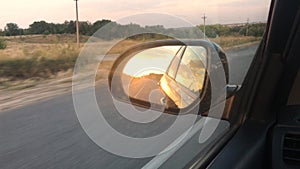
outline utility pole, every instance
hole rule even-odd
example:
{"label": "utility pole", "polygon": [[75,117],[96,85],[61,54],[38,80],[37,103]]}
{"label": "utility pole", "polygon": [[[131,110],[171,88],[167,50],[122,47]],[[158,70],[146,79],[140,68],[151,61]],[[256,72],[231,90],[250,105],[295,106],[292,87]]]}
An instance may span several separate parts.
{"label": "utility pole", "polygon": [[76,33],[77,43],[78,49],[80,47],[79,40],[79,27],[78,12],[78,0],[75,0],[76,4]]}
{"label": "utility pole", "polygon": [[203,29],[204,35],[204,39],[206,36],[206,27],[205,29],[206,25],[205,25],[207,17],[205,16],[205,12],[204,15],[202,18],[204,21],[204,31]]}
{"label": "utility pole", "polygon": [[249,30],[249,18],[247,18],[246,29],[246,36],[248,36]]}

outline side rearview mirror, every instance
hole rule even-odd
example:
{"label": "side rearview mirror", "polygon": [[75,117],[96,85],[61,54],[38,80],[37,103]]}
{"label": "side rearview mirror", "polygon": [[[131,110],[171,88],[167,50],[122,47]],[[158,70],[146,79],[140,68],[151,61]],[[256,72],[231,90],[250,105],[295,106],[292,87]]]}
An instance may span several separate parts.
{"label": "side rearview mirror", "polygon": [[[224,69],[226,85],[228,83],[228,64],[226,56],[222,49],[215,43],[203,40],[189,40],[185,41],[175,40],[159,40],[161,41],[146,42],[133,47],[121,54],[114,63],[109,74],[109,84],[111,92],[114,98],[124,102],[127,102],[140,107],[162,110],[169,113],[176,113],[180,110],[184,109],[188,109],[192,106],[199,104],[209,95],[210,85],[208,70],[213,71],[213,69]],[[236,86],[227,86],[228,91],[227,95],[229,96],[236,92]],[[219,58],[220,64],[211,65],[211,60],[212,56]]]}

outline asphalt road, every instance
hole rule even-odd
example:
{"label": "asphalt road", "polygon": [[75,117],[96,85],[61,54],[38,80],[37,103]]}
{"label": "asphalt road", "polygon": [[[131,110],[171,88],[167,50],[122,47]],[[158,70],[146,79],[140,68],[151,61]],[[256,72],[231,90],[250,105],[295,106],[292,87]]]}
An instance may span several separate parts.
{"label": "asphalt road", "polygon": [[[122,158],[112,154],[100,148],[85,134],[78,121],[73,105],[72,93],[55,97],[51,99],[8,111],[0,112],[0,169],[13,168],[91,168],[140,168],[152,159],[151,158],[137,159]],[[254,54],[255,49],[257,45],[249,47],[231,50],[226,52],[229,58],[230,84],[240,84],[243,80]],[[134,135],[134,133],[125,133],[131,130],[123,126],[125,122],[118,117],[107,113],[107,118],[113,119],[112,126],[121,129],[125,134]],[[144,135],[153,135],[161,130],[158,124],[151,128],[147,125],[140,129],[145,132]],[[100,98],[102,89],[98,89],[99,100],[105,102],[103,95]],[[165,126],[172,122],[170,118],[168,122],[163,121]],[[132,124],[131,129],[136,128]]]}
{"label": "asphalt road", "polygon": [[229,68],[229,84],[235,84],[239,85],[242,84],[243,81],[249,68],[256,51],[256,50],[258,47],[258,45],[252,45],[252,46],[230,50],[226,51],[226,55],[228,56]]}

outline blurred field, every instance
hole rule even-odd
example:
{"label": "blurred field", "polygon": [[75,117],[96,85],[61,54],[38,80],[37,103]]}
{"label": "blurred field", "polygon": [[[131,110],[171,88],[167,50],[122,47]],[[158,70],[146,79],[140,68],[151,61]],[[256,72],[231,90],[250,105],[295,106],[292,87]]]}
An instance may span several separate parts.
{"label": "blurred field", "polygon": [[[47,44],[51,44],[70,43],[76,43],[76,39],[74,35],[70,34],[59,34],[55,35],[29,35],[11,36],[5,36],[1,38],[4,39],[10,42],[27,43],[32,43]],[[81,43],[85,43],[89,38],[89,36],[85,36],[81,35],[80,37],[80,41]]]}
{"label": "blurred field", "polygon": [[[46,79],[58,75],[59,72],[71,72],[78,56],[84,44],[89,38],[88,36],[82,36],[81,39],[80,48],[78,48],[75,42],[75,35],[31,35],[29,36],[3,37],[0,39],[5,39],[7,43],[7,48],[3,50],[0,50],[0,85],[7,84],[8,81],[35,79]],[[121,53],[132,46],[142,42],[142,40],[125,40],[117,44],[118,40],[110,41],[104,41],[97,39],[89,39],[99,46],[109,46],[116,44],[109,52],[109,54],[117,54]],[[218,37],[210,40],[215,42],[224,48],[228,48],[234,46],[251,42],[255,42],[260,40],[260,38],[254,37]],[[67,74],[71,76],[72,72]],[[100,52],[103,49],[99,49]],[[111,63],[107,65],[113,64]]]}
{"label": "blurred field", "polygon": [[209,39],[209,40],[214,42],[221,46],[224,49],[236,46],[253,42],[257,42],[261,40],[261,37],[245,36],[228,36],[224,37],[219,37],[211,39]]}

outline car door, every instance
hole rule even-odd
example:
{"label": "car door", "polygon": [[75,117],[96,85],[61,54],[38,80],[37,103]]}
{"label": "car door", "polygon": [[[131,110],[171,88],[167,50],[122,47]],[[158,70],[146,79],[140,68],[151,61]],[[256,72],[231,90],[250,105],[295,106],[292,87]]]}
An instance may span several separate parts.
{"label": "car door", "polygon": [[200,99],[200,95],[205,83],[206,63],[207,61],[205,48],[194,46],[185,46],[176,56],[170,66],[167,72],[162,79],[160,83],[163,90],[170,99],[175,103],[176,107],[180,108],[184,108],[190,105],[195,101]]}

